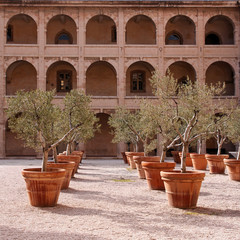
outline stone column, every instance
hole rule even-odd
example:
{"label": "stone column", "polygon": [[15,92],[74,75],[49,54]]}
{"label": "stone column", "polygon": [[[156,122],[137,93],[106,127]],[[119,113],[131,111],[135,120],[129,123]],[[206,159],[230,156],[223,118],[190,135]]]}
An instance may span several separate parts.
{"label": "stone column", "polygon": [[4,46],[6,34],[6,28],[4,20],[4,11],[2,7],[0,10],[0,26],[2,26],[0,29],[0,84],[1,82],[0,87],[0,158],[4,158],[5,156],[5,128],[4,109],[4,103],[5,89],[6,83],[5,85],[6,74],[4,68]]}
{"label": "stone column", "polygon": [[121,152],[125,152],[126,150],[126,144],[123,142],[119,143],[117,145],[117,158],[122,158],[122,156]]}
{"label": "stone column", "polygon": [[118,55],[119,53],[119,58],[117,74],[117,93],[119,104],[120,105],[124,105],[125,101],[126,89],[126,76],[124,67],[125,63],[124,59],[125,55],[125,33],[124,18],[123,9],[121,8],[119,8],[118,13],[118,17],[117,36],[117,41],[119,49]]}
{"label": "stone column", "polygon": [[38,39],[39,57],[38,71],[37,76],[38,76],[37,83],[37,88],[42,90],[46,90],[46,73],[47,69],[45,69],[45,59],[44,61],[45,53],[46,35],[46,31],[44,22],[45,16],[44,10],[42,9],[39,10],[38,23]]}

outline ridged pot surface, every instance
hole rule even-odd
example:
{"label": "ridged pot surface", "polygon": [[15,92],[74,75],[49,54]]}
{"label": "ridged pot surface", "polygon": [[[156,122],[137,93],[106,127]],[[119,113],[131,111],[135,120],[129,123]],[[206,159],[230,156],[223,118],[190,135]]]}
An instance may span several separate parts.
{"label": "ridged pot surface", "polygon": [[41,172],[41,168],[31,168],[29,169],[23,169],[22,171],[22,175],[25,181],[29,199],[32,206],[41,207],[51,207],[56,205],[58,200],[62,184],[64,180],[66,172],[66,170],[62,169],[53,169],[49,168],[46,172]]}
{"label": "ridged pot surface", "polygon": [[80,156],[80,164],[82,162],[82,158],[83,158],[84,151],[74,151],[70,154],[72,155],[76,155]]}
{"label": "ridged pot surface", "polygon": [[135,163],[138,171],[139,177],[140,179],[144,179],[146,178],[144,169],[142,167],[142,161],[153,162],[160,162],[160,157],[158,156],[133,156],[133,160]]}
{"label": "ridged pot surface", "polygon": [[134,161],[133,160],[133,156],[144,156],[144,152],[125,152],[126,156],[130,166],[132,169],[136,169],[136,165]]}
{"label": "ridged pot surface", "polygon": [[205,154],[205,158],[207,159],[208,164],[210,173],[213,174],[224,174],[225,172],[225,166],[223,159],[227,158],[225,159],[229,158],[229,155],[224,154],[220,155],[210,154]]}
{"label": "ridged pot surface", "polygon": [[149,189],[154,190],[165,190],[164,183],[161,178],[160,172],[163,171],[169,171],[173,170],[176,164],[177,163],[162,162],[164,163],[156,162],[146,162],[142,161],[142,168],[144,169]]}
{"label": "ridged pot surface", "polygon": [[205,176],[205,172],[195,171],[187,171],[186,173],[182,173],[179,171],[168,171],[170,172],[161,171],[161,176],[165,186],[165,190],[167,194],[168,200],[169,205],[173,207],[185,209],[188,208],[195,208],[197,204],[199,194],[202,182]]}
{"label": "ridged pot surface", "polygon": [[179,155],[179,151],[171,151],[171,153],[173,156],[174,162],[179,163],[181,163],[181,160]]}
{"label": "ridged pot surface", "polygon": [[207,166],[207,161],[205,157],[205,154],[190,153],[190,158],[191,156],[193,166],[195,170],[206,170]]}
{"label": "ridged pot surface", "polygon": [[80,160],[80,156],[76,155],[58,155],[57,157],[57,161],[59,162],[64,161],[64,162],[66,161],[75,162],[75,166],[73,171],[72,174],[72,178],[77,171],[79,166]]}
{"label": "ridged pot surface", "polygon": [[72,174],[72,170],[73,171],[75,166],[75,162],[58,162],[60,163],[49,162],[48,164],[47,162],[47,167],[52,168],[56,168],[65,169],[66,171],[65,177],[62,185],[61,189],[67,189],[69,186]]}
{"label": "ridged pot surface", "polygon": [[125,152],[121,152],[124,162],[124,163],[128,164],[128,162]]}
{"label": "ridged pot surface", "polygon": [[240,181],[240,160],[232,159],[224,159],[224,162],[227,168],[228,174],[230,179],[236,181]]}

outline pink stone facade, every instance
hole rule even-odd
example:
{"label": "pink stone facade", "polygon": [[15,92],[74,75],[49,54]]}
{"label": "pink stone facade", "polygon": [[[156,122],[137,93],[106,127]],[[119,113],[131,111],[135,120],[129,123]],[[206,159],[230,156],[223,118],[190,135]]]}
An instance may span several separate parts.
{"label": "pink stone facade", "polygon": [[[226,83],[226,91],[222,99],[233,97],[238,99],[239,95],[240,36],[239,19],[239,7],[236,1],[111,1],[14,1],[6,1],[0,0],[0,7],[0,152],[0,157],[13,156],[28,156],[35,155],[34,151],[24,148],[22,142],[16,139],[7,126],[7,121],[4,111],[7,107],[6,100],[9,96],[13,96],[17,90],[41,89],[46,90],[57,89],[55,103],[60,103],[66,92],[70,89],[84,89],[86,93],[92,95],[92,108],[101,120],[102,131],[86,144],[79,147],[86,150],[86,156],[120,157],[120,152],[125,150],[126,145],[110,143],[112,138],[107,121],[110,113],[120,105],[124,105],[130,109],[137,109],[141,98],[154,99],[149,81],[152,71],[157,70],[164,73],[169,69],[179,81],[184,81],[187,76],[196,81],[211,83],[221,81]],[[209,148],[214,148],[213,144],[209,141]]]}

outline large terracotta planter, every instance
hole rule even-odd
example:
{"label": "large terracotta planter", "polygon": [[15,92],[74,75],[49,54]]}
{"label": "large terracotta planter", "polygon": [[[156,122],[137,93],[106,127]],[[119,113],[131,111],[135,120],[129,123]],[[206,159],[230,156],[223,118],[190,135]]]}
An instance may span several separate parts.
{"label": "large terracotta planter", "polygon": [[126,156],[130,166],[132,169],[136,169],[136,165],[134,161],[133,160],[133,156],[144,156],[144,152],[125,152]]}
{"label": "large terracotta planter", "polygon": [[179,151],[171,151],[171,153],[173,157],[175,163],[181,163],[181,160],[179,155]]}
{"label": "large terracotta planter", "polygon": [[240,160],[232,159],[224,159],[224,162],[227,168],[228,174],[230,179],[236,181],[240,181]]}
{"label": "large terracotta planter", "polygon": [[144,169],[149,189],[154,190],[163,190],[165,189],[164,184],[161,178],[160,172],[163,171],[169,171],[173,170],[176,164],[177,163],[161,162],[144,162],[143,160],[142,164],[142,168]]}
{"label": "large terracotta planter", "polygon": [[124,163],[128,164],[128,162],[125,152],[121,152],[124,162]]}
{"label": "large terracotta planter", "polygon": [[75,162],[65,162],[63,161],[58,163],[50,162],[47,164],[47,167],[52,168],[56,168],[65,169],[66,171],[65,176],[61,189],[67,189],[69,186],[72,174],[72,170],[73,171],[75,166]]}
{"label": "large terracotta planter", "polygon": [[29,199],[32,206],[41,207],[51,207],[56,205],[58,200],[62,184],[65,177],[65,174],[66,170],[62,169],[49,169],[48,168],[46,172],[41,172],[41,168],[32,168],[28,169],[23,169],[22,171],[22,175],[25,181]]}
{"label": "large terracotta planter", "polygon": [[60,162],[64,161],[63,162],[69,161],[67,162],[75,162],[75,166],[73,171],[72,173],[72,177],[74,177],[74,175],[77,171],[79,166],[80,160],[80,156],[76,155],[58,155],[57,157],[57,161]]}
{"label": "large terracotta planter", "polygon": [[143,168],[142,167],[142,161],[149,162],[160,162],[160,157],[158,156],[133,156],[133,159],[136,165],[138,172],[139,178],[142,179],[146,179],[145,172]]}
{"label": "large terracotta planter", "polygon": [[206,170],[207,165],[207,161],[205,157],[205,154],[190,153],[191,161],[192,159],[193,168],[196,170]]}
{"label": "large terracotta planter", "polygon": [[225,159],[229,158],[229,155],[219,155],[209,154],[205,154],[205,156],[207,160],[209,168],[210,173],[213,174],[224,174],[225,172],[225,165],[223,159]]}
{"label": "large terracotta planter", "polygon": [[186,173],[182,173],[179,171],[174,171],[168,172],[162,171],[161,174],[162,179],[164,182],[165,190],[167,194],[168,200],[169,205],[173,207],[186,209],[187,208],[195,208],[197,204],[199,194],[202,182],[205,176],[205,172],[195,171],[187,171]]}
{"label": "large terracotta planter", "polygon": [[72,155],[76,155],[80,156],[80,162],[79,163],[83,162],[82,161],[83,156],[84,152],[85,151],[74,151],[70,154]]}
{"label": "large terracotta planter", "polygon": [[[186,166],[191,167],[193,166],[192,160],[190,156],[190,153],[187,153],[186,158]],[[180,160],[182,156],[182,152],[179,152]]]}

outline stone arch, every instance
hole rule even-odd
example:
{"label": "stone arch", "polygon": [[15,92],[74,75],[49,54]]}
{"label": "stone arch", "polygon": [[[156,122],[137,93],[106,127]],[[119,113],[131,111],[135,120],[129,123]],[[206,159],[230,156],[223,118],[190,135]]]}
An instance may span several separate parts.
{"label": "stone arch", "polygon": [[70,40],[72,41],[60,43],[58,44],[77,44],[77,27],[75,22],[70,16],[62,14],[54,16],[50,19],[47,25],[47,31],[46,35],[47,39],[46,40],[47,44],[56,44],[56,40],[57,36],[59,36],[60,33],[67,33],[71,39]]}
{"label": "stone arch", "polygon": [[117,155],[117,145],[118,144],[112,143],[113,136],[111,133],[111,129],[109,125],[108,124],[108,120],[110,116],[109,114],[103,113],[98,113],[95,115],[99,118],[99,122],[101,125],[100,131],[95,133],[95,134],[94,138],[93,138],[86,143],[86,156],[89,157],[116,157]]}
{"label": "stone arch", "polygon": [[[167,45],[176,44],[191,45],[195,45],[196,43],[196,28],[195,24],[192,19],[184,15],[177,15],[169,19],[165,27],[165,44]],[[181,41],[177,42],[173,42],[171,38],[174,34],[177,34],[181,39]]]}
{"label": "stone arch", "polygon": [[211,84],[217,84],[218,82],[225,83],[225,92],[221,95],[227,96],[231,96],[235,95],[235,83],[234,79],[235,77],[235,73],[233,68],[229,63],[221,61],[220,61],[212,63],[207,69],[206,72],[206,84],[210,85]]}
{"label": "stone arch", "polygon": [[116,25],[113,19],[108,16],[104,15],[96,15],[91,18],[87,23],[86,28],[86,44],[116,44],[117,42],[117,30]]}
{"label": "stone arch", "polygon": [[125,38],[127,44],[156,44],[156,26],[153,20],[149,17],[145,15],[137,15],[129,19],[129,20],[126,25],[126,34]]}
{"label": "stone arch", "polygon": [[46,82],[46,90],[48,91],[54,89],[56,89],[56,94],[62,96],[60,95],[64,95],[72,89],[76,89],[77,87],[77,73],[73,65],[65,61],[58,61],[50,65],[47,71]]}
{"label": "stone arch", "polygon": [[[221,15],[217,15],[212,17],[207,21],[207,22],[205,26],[205,44],[208,45],[231,44],[229,45],[234,44],[234,25],[231,19],[230,19],[226,16]],[[210,35],[218,37],[219,41],[210,41],[209,37]]]}
{"label": "stone arch", "polygon": [[24,141],[20,139],[17,138],[17,134],[10,131],[10,130],[8,126],[8,121],[7,119],[5,126],[5,154],[7,157],[20,156],[36,156],[36,152],[32,149],[24,146]]}
{"label": "stone arch", "polygon": [[7,69],[6,72],[6,95],[14,95],[19,90],[23,90],[27,91],[36,89],[37,87],[37,72],[35,68],[32,64],[28,62],[23,60],[13,62]]}
{"label": "stone arch", "polygon": [[109,63],[104,61],[98,61],[93,63],[88,67],[88,68],[86,72],[86,93],[95,96],[117,96],[117,76],[115,68]]}
{"label": "stone arch", "polygon": [[9,44],[37,44],[37,25],[35,21],[31,16],[24,14],[17,14],[10,18],[7,24],[6,29],[6,42]]}
{"label": "stone arch", "polygon": [[184,82],[188,78],[192,81],[196,81],[196,72],[193,66],[190,64],[186,62],[182,61],[178,61],[171,64],[168,69],[172,73],[174,78],[178,79],[179,82]]}
{"label": "stone arch", "polygon": [[152,72],[155,70],[152,65],[147,62],[142,61],[138,61],[130,65],[127,70],[126,75],[126,95],[129,96],[153,96],[152,89],[149,79],[152,76]]}

